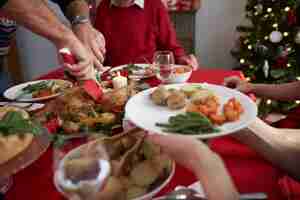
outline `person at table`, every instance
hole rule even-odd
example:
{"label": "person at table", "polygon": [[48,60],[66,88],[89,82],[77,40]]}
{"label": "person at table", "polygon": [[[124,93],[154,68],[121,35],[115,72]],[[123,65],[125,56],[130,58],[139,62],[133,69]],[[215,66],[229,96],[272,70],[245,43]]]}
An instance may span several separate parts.
{"label": "person at table", "polygon": [[[257,118],[247,129],[241,131],[237,134],[233,135],[236,139],[249,146],[260,154],[264,156],[264,158],[268,160],[286,172],[294,178],[300,181],[300,129],[287,129],[275,128],[267,124],[263,121]],[[244,93],[253,93],[258,96],[279,100],[295,100],[300,99],[300,81],[291,82],[291,83],[271,85],[265,84],[253,84],[242,80],[236,77],[232,77],[225,79],[225,85],[235,88]]]}
{"label": "person at table", "polygon": [[163,151],[167,154],[179,164],[180,164],[188,169],[193,172],[200,181],[204,189],[206,196],[208,200],[235,200],[239,199],[239,195],[220,157],[215,153],[209,149],[209,147],[199,140],[193,139],[189,137],[177,135],[172,135],[166,136],[155,134],[150,134],[147,139],[152,142],[162,147]]}
{"label": "person at table", "polygon": [[90,15],[93,10],[93,5],[89,5],[86,0],[50,0],[59,5],[65,15],[70,22],[72,30],[79,40],[80,40],[90,53],[94,66],[101,70],[104,68],[102,64],[104,60],[105,52],[105,40],[102,34],[93,27],[93,16]]}
{"label": "person at table", "polygon": [[[75,65],[65,65],[71,72],[75,76],[80,78],[85,79],[91,78],[92,73],[92,68],[93,56],[91,52],[87,50],[74,34],[71,30],[61,23],[52,11],[48,7],[44,1],[40,0],[29,0],[25,1],[19,0],[3,0],[0,4],[0,11],[9,18],[15,20],[19,24],[24,26],[36,33],[43,36],[53,42],[57,49],[60,49],[65,47],[69,48],[76,57],[79,62]],[[63,1],[57,1],[60,2],[67,2],[67,0]],[[102,42],[98,42],[99,44]]]}
{"label": "person at table", "polygon": [[168,50],[173,52],[177,64],[191,65],[194,69],[198,67],[198,62],[194,55],[186,55],[182,46],[177,42],[175,29],[172,24],[166,8],[160,0],[102,0],[98,6],[95,24],[96,29],[104,35],[106,42],[106,55],[104,65],[112,66],[116,66],[131,63],[139,63],[152,62],[155,51],[164,50]]}

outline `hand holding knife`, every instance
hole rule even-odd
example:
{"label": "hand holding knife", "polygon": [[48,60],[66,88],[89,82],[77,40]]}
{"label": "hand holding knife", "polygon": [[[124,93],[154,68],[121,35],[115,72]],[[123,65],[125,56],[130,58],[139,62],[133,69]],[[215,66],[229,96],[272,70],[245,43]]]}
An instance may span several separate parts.
{"label": "hand holding knife", "polygon": [[[60,50],[59,51],[59,52],[62,57],[64,62],[71,65],[74,65],[78,63],[76,59],[69,49],[68,48],[64,48]],[[96,77],[98,72],[92,65],[89,75],[88,73],[84,78],[84,80],[92,80],[96,81],[97,84],[99,84],[99,83]]]}
{"label": "hand holding knife", "polygon": [[[83,87],[84,89],[94,100],[98,101],[97,100],[101,99],[103,93],[101,85],[97,79],[97,70],[94,69],[94,67],[92,67],[91,73],[87,75],[85,79],[84,78]],[[77,60],[68,48],[64,48],[60,50],[59,51],[59,52],[62,57],[64,62],[71,65],[77,64]]]}

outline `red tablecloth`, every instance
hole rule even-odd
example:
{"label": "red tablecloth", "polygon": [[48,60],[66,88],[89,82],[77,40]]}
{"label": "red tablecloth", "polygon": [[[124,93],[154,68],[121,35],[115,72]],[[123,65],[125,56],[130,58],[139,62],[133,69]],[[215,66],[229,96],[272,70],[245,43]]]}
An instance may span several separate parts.
{"label": "red tablecloth", "polygon": [[[285,199],[282,195],[279,188],[278,181],[282,174],[261,158],[253,151],[229,137],[223,137],[210,141],[210,147],[221,155],[234,181],[236,186],[241,193],[250,192],[264,192],[268,194],[270,200],[276,200]],[[52,179],[53,175],[52,166],[52,148],[49,148],[47,152],[36,162],[32,165],[15,175],[14,180],[14,184],[10,191],[6,194],[7,200],[19,200],[23,199],[34,200],[56,200],[63,199],[59,193],[55,190]],[[241,72],[219,69],[201,69],[193,73],[190,82],[205,82],[217,84],[221,84],[225,77],[234,75],[241,76]],[[171,182],[162,192],[162,193],[171,191],[176,185],[184,185],[186,186],[196,181],[196,180],[192,173],[183,168],[178,165],[174,178]],[[50,78],[63,78],[63,70],[59,69],[42,77],[43,79]]]}

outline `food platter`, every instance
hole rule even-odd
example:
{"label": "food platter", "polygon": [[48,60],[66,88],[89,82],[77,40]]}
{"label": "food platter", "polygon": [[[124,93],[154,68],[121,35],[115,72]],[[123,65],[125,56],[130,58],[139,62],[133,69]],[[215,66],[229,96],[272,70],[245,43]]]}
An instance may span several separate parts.
{"label": "food platter", "polygon": [[[72,83],[68,81],[64,80],[56,79],[51,79],[47,80],[41,80],[28,82],[17,85],[10,88],[5,91],[3,95],[8,99],[10,100],[22,102],[34,102],[46,100],[54,98],[62,94],[62,93],[64,89],[72,87]],[[34,91],[37,95],[35,98],[32,92],[26,92],[25,89],[31,87],[32,86],[43,87],[43,89]],[[47,93],[41,94],[42,90]],[[56,88],[53,90],[51,89]],[[46,86],[49,85],[49,89],[48,86]]]}
{"label": "food platter", "polygon": [[[167,123],[170,117],[175,116],[179,114],[185,113],[185,109],[173,110],[163,106],[159,106],[155,104],[151,101],[150,96],[157,88],[153,88],[142,92],[131,98],[128,102],[125,109],[126,115],[130,121],[134,123],[135,125],[148,131],[152,133],[163,134],[175,134],[170,132],[165,132],[155,124],[159,123]],[[214,132],[205,134],[189,135],[191,137],[202,139],[206,139],[218,137],[230,134],[240,130],[247,127],[256,118],[257,114],[257,107],[255,103],[250,98],[243,94],[235,90],[230,89],[225,87],[216,85],[203,83],[192,84],[192,85],[201,87],[209,90],[213,92],[219,99],[222,108],[227,101],[233,98],[237,99],[243,107],[244,111],[238,120],[234,122],[228,123],[218,126],[219,132]],[[178,84],[166,85],[165,87],[169,89],[178,89],[191,84],[190,82],[185,84]]]}
{"label": "food platter", "polygon": [[47,129],[43,129],[43,133],[42,133],[34,138],[31,144],[22,152],[7,162],[1,165],[0,166],[0,177],[3,178],[7,178],[15,174],[19,171],[25,168],[34,162],[46,151],[50,144],[50,141]]}

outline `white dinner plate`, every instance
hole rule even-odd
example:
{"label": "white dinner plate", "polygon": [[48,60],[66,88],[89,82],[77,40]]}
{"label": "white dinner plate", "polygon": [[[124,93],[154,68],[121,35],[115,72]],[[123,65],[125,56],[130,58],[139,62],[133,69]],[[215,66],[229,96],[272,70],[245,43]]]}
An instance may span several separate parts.
{"label": "white dinner plate", "polygon": [[22,93],[22,89],[31,84],[35,84],[44,81],[52,81],[59,82],[60,85],[64,85],[68,87],[72,87],[72,83],[68,81],[64,80],[56,79],[50,79],[48,80],[44,80],[32,81],[20,84],[12,87],[6,90],[3,95],[4,95],[4,97],[10,100],[21,102],[34,102],[46,100],[54,98],[62,94],[60,93],[56,93],[52,95],[39,98],[32,98],[32,96],[31,94],[21,95]]}
{"label": "white dinner plate", "polygon": [[[149,78],[155,76],[155,74],[154,73],[150,75],[148,73],[146,76],[145,71],[146,70],[142,70],[147,68],[150,67],[150,64],[133,64],[142,68],[141,70],[136,70],[135,69],[134,74],[130,75],[132,79],[133,78]],[[128,67],[128,64],[124,65],[122,65],[115,67],[110,70],[110,72],[115,72],[120,71]]]}
{"label": "white dinner plate", "polygon": [[[156,126],[156,123],[168,123],[168,119],[172,116],[185,112],[185,110],[183,109],[176,111],[172,111],[167,107],[155,105],[150,98],[150,94],[157,88],[152,88],[139,93],[131,98],[126,105],[125,112],[126,110],[126,115],[130,121],[134,123],[136,126],[146,130],[152,133],[163,134],[175,134],[173,133],[167,133],[163,132],[161,127]],[[206,139],[213,138],[230,134],[240,130],[247,127],[250,123],[254,121],[257,115],[257,107],[254,101],[247,96],[235,90],[231,89],[221,86],[211,84],[203,83],[186,83],[184,84],[174,84],[165,86],[168,88],[173,88],[178,89],[185,85],[189,84],[198,85],[206,89],[210,90],[219,97],[221,106],[223,109],[223,105],[231,98],[236,98],[242,105],[245,110],[238,121],[230,123],[226,123],[222,126],[218,126],[221,132],[214,133],[194,135],[189,136],[200,139]]]}

